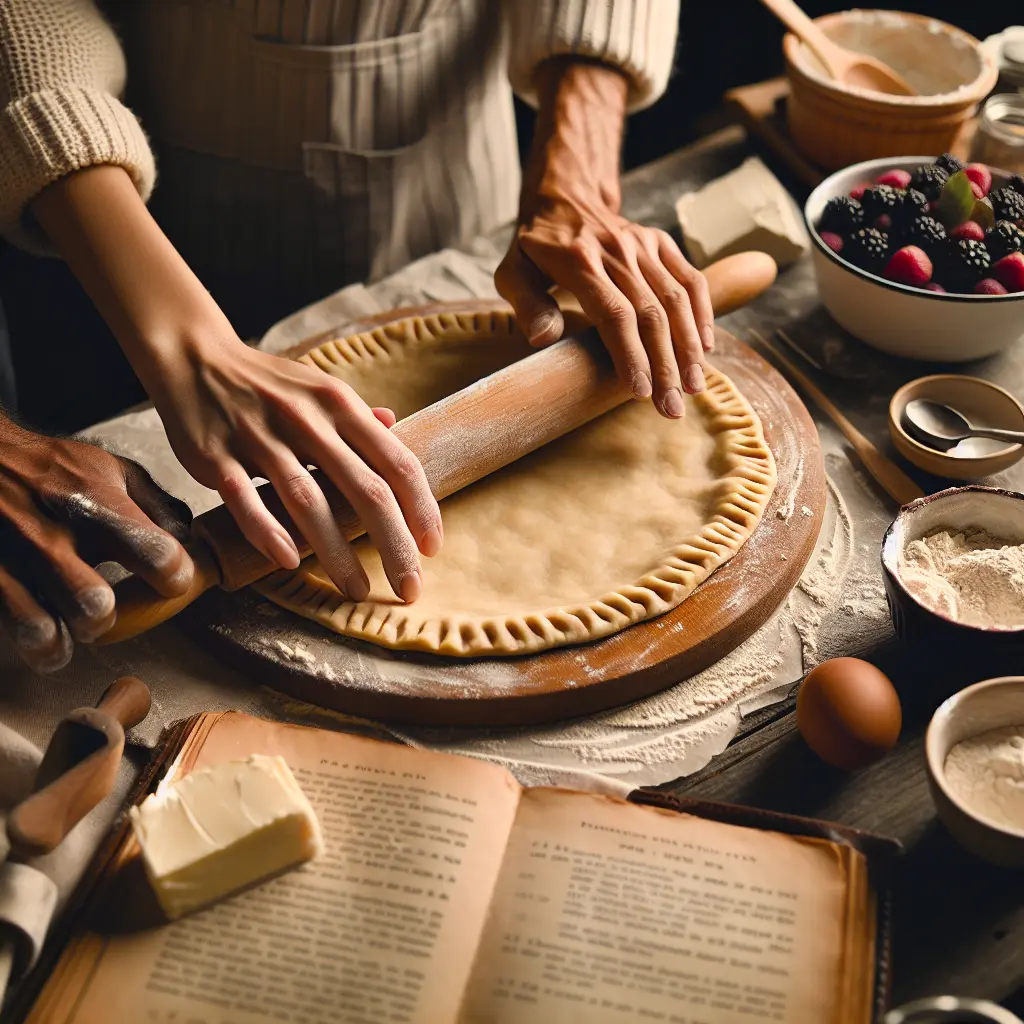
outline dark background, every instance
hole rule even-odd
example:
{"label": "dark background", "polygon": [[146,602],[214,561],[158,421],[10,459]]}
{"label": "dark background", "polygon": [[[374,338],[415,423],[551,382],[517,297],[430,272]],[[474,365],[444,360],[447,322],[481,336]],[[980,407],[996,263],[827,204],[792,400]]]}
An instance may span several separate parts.
{"label": "dark background", "polygon": [[[34,260],[0,240],[0,405],[17,411],[27,422],[48,431],[70,432],[114,415],[146,396],[113,339],[66,267],[56,260]],[[632,118],[628,125],[624,156],[626,168],[643,164],[683,146],[709,129],[724,92],[735,86],[757,82],[783,73],[781,46],[784,28],[757,0],[682,0],[675,70],[663,99]],[[1023,10],[1019,0],[972,0],[929,2],[902,0],[901,10],[938,17],[982,38],[1005,28]],[[533,113],[517,101],[521,153],[527,153],[532,132]],[[802,6],[812,17],[846,8],[844,4],[804,0]]]}
{"label": "dark background", "polygon": [[[761,81],[783,73],[781,45],[786,29],[758,0],[681,0],[681,13],[674,73],[665,96],[650,108],[633,116],[629,122],[624,155],[626,168],[649,162],[688,143],[700,134],[699,126],[719,104],[724,93],[734,87]],[[927,2],[904,0],[900,3],[876,5],[935,17],[961,28],[980,39],[999,32],[1024,18],[1024,6],[1017,0],[971,0]],[[800,0],[801,8],[814,17],[859,5],[807,0]],[[517,100],[521,149],[524,154],[529,143],[533,114]],[[861,6],[876,6],[867,0]]]}

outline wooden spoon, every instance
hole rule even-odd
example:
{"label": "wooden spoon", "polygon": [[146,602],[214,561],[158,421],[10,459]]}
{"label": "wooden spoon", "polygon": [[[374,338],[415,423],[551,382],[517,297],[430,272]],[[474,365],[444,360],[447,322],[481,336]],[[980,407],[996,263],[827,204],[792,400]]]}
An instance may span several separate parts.
{"label": "wooden spoon", "polygon": [[796,36],[808,46],[835,81],[850,86],[894,95],[915,96],[919,93],[901,76],[886,64],[876,58],[847,50],[830,39],[824,33],[793,0],[761,0]]}
{"label": "wooden spoon", "polygon": [[13,809],[7,820],[7,832],[13,852],[21,859],[45,854],[55,849],[76,824],[110,793],[115,781],[125,744],[125,730],[141,722],[149,712],[151,701],[149,690],[141,680],[127,676],[118,679],[106,690],[95,708],[79,708],[69,713],[58,725],[37,772],[33,793]]}

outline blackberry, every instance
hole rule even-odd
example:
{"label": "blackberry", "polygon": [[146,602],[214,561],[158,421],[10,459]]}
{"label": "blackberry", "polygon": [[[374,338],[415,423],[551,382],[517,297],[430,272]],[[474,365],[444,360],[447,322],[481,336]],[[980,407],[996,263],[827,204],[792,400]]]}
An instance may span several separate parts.
{"label": "blackberry", "polygon": [[994,263],[1011,253],[1024,250],[1024,229],[1010,221],[1003,220],[996,223],[994,227],[987,232],[985,242]]}
{"label": "blackberry", "polygon": [[902,191],[887,185],[877,185],[866,189],[861,199],[861,204],[867,221],[873,222],[879,217],[885,215],[892,217],[900,205]]}
{"label": "blackberry", "polygon": [[1010,179],[1007,186],[1014,191],[1024,196],[1024,176],[1015,173]]}
{"label": "blackberry", "polygon": [[951,153],[946,152],[937,158],[934,165],[940,168],[946,172],[947,176],[951,176],[965,168],[964,163]]}
{"label": "blackberry", "polygon": [[832,232],[844,236],[862,226],[864,222],[864,212],[860,203],[846,196],[837,196],[828,201],[822,213],[818,227],[818,231]]}
{"label": "blackberry", "polygon": [[949,177],[949,173],[944,169],[935,165],[923,165],[912,174],[911,187],[923,193],[928,201],[934,201],[938,198],[943,186]]}
{"label": "blackberry", "polygon": [[1024,221],[1024,194],[1020,193],[1009,187],[1003,187],[993,191],[990,196],[996,220]]}
{"label": "blackberry", "polygon": [[859,228],[850,236],[843,249],[843,255],[847,260],[863,270],[874,273],[882,270],[889,255],[889,240],[887,234],[875,228]]}
{"label": "blackberry", "polygon": [[950,291],[965,293],[971,293],[978,281],[985,277],[992,263],[992,258],[984,243],[969,239],[956,239],[949,242],[940,257],[941,279]]}
{"label": "blackberry", "polygon": [[904,233],[904,244],[915,245],[921,248],[929,254],[941,250],[946,244],[948,237],[944,226],[934,218],[928,215],[922,215],[910,222]]}
{"label": "blackberry", "polygon": [[907,237],[910,227],[916,220],[925,215],[928,202],[924,194],[914,188],[901,191],[898,204],[895,210],[891,215],[892,223],[891,233],[894,239]]}

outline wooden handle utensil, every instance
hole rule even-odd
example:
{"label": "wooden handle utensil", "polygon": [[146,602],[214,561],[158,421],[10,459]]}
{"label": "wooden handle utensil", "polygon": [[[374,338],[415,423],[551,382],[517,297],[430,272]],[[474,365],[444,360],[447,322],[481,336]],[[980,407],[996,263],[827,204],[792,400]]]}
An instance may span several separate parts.
{"label": "wooden handle utensil", "polygon": [[763,5],[771,11],[803,42],[808,46],[834,80],[848,85],[894,95],[913,96],[918,95],[917,90],[892,68],[877,58],[849,50],[832,41],[816,23],[792,0],[762,0]]}
{"label": "wooden handle utensil", "polygon": [[[590,329],[576,337],[566,338],[400,421],[392,431],[420,459],[433,494],[440,500],[629,400],[632,392],[616,378],[612,363],[595,331]],[[116,586],[117,621],[96,643],[105,644],[131,638],[169,619],[215,585],[231,591],[249,585],[278,568],[245,540],[226,506],[220,506],[198,517],[193,524],[193,539],[187,547],[197,569],[190,591],[176,598],[162,598],[140,578],[131,576]],[[732,311],[768,289],[778,270],[770,255],[750,251],[729,257],[705,269],[716,315]],[[319,471],[313,475],[328,497],[344,536],[351,540],[365,532],[354,511]],[[289,519],[272,488],[267,483],[258,489],[268,508],[290,532],[304,557],[310,550]]]}
{"label": "wooden handle utensil", "polygon": [[149,712],[151,700],[148,688],[138,678],[127,676],[118,679],[106,690],[95,708],[80,708],[71,712],[60,722],[51,739],[37,773],[32,794],[14,808],[7,819],[7,831],[13,854],[19,859],[46,854],[55,849],[76,824],[112,791],[120,763],[125,741],[125,730],[141,722]]}

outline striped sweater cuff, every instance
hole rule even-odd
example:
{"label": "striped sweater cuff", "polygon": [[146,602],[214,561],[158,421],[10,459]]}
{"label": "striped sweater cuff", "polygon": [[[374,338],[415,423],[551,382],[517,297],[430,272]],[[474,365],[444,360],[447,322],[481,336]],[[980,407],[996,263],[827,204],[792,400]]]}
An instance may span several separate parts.
{"label": "striped sweater cuff", "polygon": [[138,120],[120,101],[102,90],[77,86],[67,86],[34,92],[10,102],[0,115],[0,234],[23,249],[43,255],[52,255],[52,248],[28,209],[29,202],[48,184],[78,169],[101,164],[120,165],[128,172],[143,199],[148,199],[156,178],[154,158]]}
{"label": "striped sweater cuff", "polygon": [[530,0],[516,0],[508,5],[511,41],[509,74],[514,90],[527,102],[536,107],[537,99],[533,79],[538,64],[551,57],[574,54],[616,66],[630,78],[629,111],[635,111],[653,104],[664,92],[672,68],[679,14],[679,0]]}

